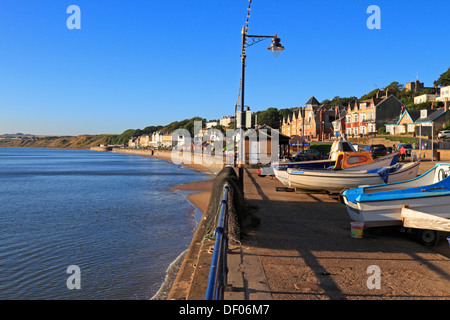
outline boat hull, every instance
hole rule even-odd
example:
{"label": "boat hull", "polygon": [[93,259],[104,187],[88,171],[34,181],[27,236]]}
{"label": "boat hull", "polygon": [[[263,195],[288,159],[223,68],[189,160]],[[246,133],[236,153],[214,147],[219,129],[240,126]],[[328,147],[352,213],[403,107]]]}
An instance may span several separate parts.
{"label": "boat hull", "polygon": [[[271,166],[274,172],[276,178],[282,183],[287,186],[289,186],[288,176],[287,169],[307,169],[311,170],[320,169],[324,170],[331,167],[335,164],[335,160],[317,160],[315,161],[294,162],[284,163],[272,163]],[[394,154],[383,157],[381,157],[372,162],[360,164],[355,166],[342,169],[348,171],[353,171],[370,170],[382,167],[385,167],[393,165],[397,162],[398,156]],[[378,182],[381,183],[382,181]]]}
{"label": "boat hull", "polygon": [[375,227],[397,225],[402,225],[402,218],[401,214],[403,206],[407,205],[409,209],[418,211],[422,213],[429,214],[442,218],[450,219],[450,164],[437,164],[435,167],[418,177],[403,182],[391,183],[347,190],[343,192],[341,198],[342,202],[346,204],[348,213],[351,219],[355,221],[363,222],[365,227]]}
{"label": "boat hull", "polygon": [[406,203],[410,209],[419,211],[423,213],[434,215],[443,218],[450,218],[450,213],[449,209],[450,203],[450,194],[445,195],[438,195],[430,197],[424,197],[408,199],[402,199],[368,202],[356,202],[358,203],[348,202],[344,196],[345,203],[347,206],[347,211],[351,219],[355,221],[363,222],[365,228],[397,225],[402,225],[402,219],[401,214],[402,208]]}
{"label": "boat hull", "polygon": [[[368,173],[367,171],[345,170],[338,171],[326,170],[297,170],[289,169],[287,172],[287,176],[288,186],[301,189],[321,191],[326,191],[332,193],[338,193],[345,189],[356,188],[363,185],[375,185],[384,184],[385,182],[379,173]],[[411,179],[417,176],[419,166],[419,162],[405,164],[395,172],[388,174],[388,182],[397,182]]]}

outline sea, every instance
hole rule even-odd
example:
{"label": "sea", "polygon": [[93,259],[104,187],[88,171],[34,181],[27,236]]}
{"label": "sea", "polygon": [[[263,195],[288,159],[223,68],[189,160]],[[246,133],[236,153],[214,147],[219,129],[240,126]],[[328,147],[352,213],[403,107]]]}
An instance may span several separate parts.
{"label": "sea", "polygon": [[173,267],[190,245],[195,230],[201,218],[201,212],[186,199],[189,192],[170,189],[170,186],[208,179],[208,175],[159,159],[128,154],[82,150],[17,148],[0,148],[0,300],[143,300],[161,298],[168,294],[161,289],[177,269]]}

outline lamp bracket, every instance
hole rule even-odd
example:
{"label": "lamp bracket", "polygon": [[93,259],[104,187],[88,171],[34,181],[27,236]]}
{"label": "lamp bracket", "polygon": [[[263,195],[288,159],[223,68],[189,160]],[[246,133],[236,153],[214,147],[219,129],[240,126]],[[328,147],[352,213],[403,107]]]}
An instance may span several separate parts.
{"label": "lamp bracket", "polygon": [[251,42],[249,43],[247,43],[246,47],[250,47],[252,45],[260,42],[268,38],[274,38],[274,36],[270,36],[254,35],[246,35],[246,38],[250,38],[251,40]]}

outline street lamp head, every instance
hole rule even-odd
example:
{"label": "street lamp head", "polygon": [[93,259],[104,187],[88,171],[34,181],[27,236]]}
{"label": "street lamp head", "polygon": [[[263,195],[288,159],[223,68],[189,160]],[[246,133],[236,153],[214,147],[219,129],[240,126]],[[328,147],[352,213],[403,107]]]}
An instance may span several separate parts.
{"label": "street lamp head", "polygon": [[285,49],[281,44],[280,42],[280,38],[276,37],[278,36],[276,34],[275,37],[272,38],[272,42],[270,46],[267,49],[272,51],[272,54],[276,57],[279,55],[281,51]]}

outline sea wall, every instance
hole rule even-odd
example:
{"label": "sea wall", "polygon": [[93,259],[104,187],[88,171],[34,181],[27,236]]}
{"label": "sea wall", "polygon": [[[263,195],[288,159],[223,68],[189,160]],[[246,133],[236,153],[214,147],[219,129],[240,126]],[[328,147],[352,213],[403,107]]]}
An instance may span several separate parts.
{"label": "sea wall", "polygon": [[240,244],[241,236],[241,229],[245,227],[250,217],[248,209],[242,191],[239,187],[238,178],[234,168],[229,166],[223,168],[217,175],[212,185],[208,207],[203,216],[190,245],[173,285],[168,297],[169,300],[203,300],[205,296],[209,273],[211,265],[212,253],[215,241],[214,236],[214,230],[217,226],[220,213],[221,202],[224,194],[224,186],[228,185],[229,189],[228,194],[228,227],[226,233],[228,237],[228,244],[235,246]]}
{"label": "sea wall", "polygon": [[120,148],[113,148],[111,152],[117,152],[122,153],[133,154],[150,157],[153,157],[170,161],[177,164],[181,164],[195,169],[206,169],[215,174],[219,173],[226,164],[225,157],[221,158],[208,157],[200,153],[185,153],[173,151],[165,150],[134,149]]}

